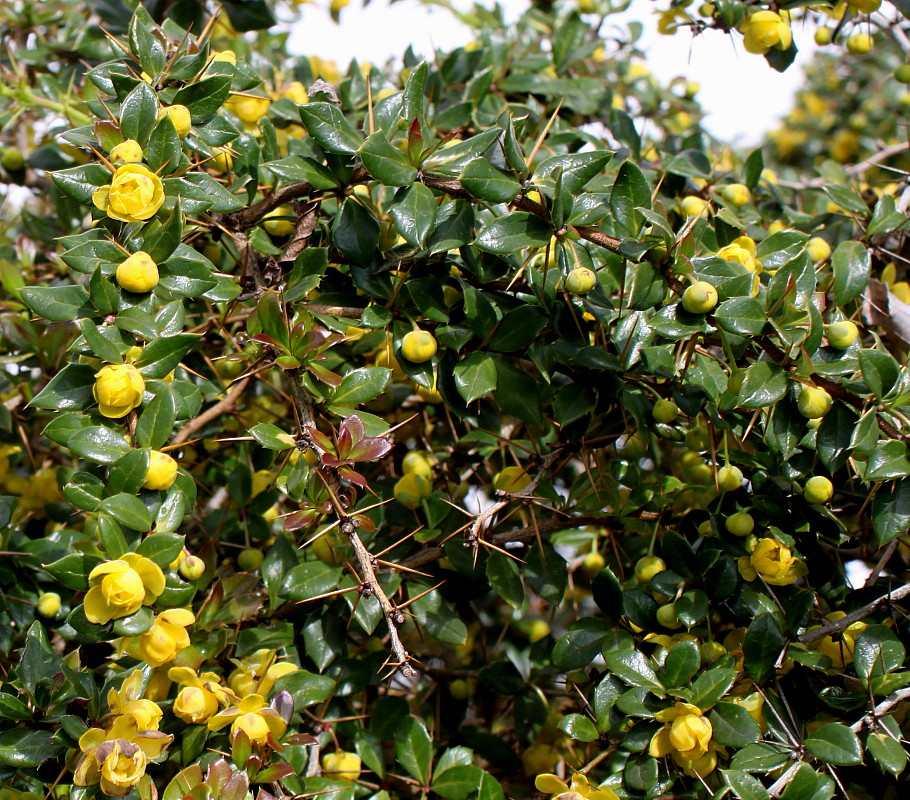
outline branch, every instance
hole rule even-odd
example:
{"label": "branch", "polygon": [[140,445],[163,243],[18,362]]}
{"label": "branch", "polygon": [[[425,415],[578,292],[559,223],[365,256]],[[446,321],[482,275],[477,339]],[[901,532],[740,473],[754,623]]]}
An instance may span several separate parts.
{"label": "branch", "polygon": [[851,726],[851,730],[857,734],[862,728],[867,726],[871,728],[877,723],[877,719],[886,714],[893,707],[903,700],[910,698],[910,688],[905,688],[894,691],[890,694],[869,713],[865,715]]}
{"label": "branch", "polygon": [[[501,545],[509,542],[530,540],[535,538],[538,533],[543,534],[571,528],[576,528],[588,526],[605,526],[615,522],[615,516],[599,516],[588,515],[579,517],[573,517],[561,520],[558,519],[540,523],[536,528],[532,526],[516,529],[496,534],[488,540],[494,545]],[[434,546],[426,549],[407,558],[400,562],[400,566],[412,569],[444,558],[446,554],[445,549],[440,546]],[[643,512],[649,514],[654,512]]]}
{"label": "branch", "polygon": [[413,677],[416,673],[410,663],[411,657],[402,643],[398,631],[398,626],[405,623],[405,615],[387,597],[376,576],[374,563],[375,559],[368,551],[356,532],[356,526],[349,518],[343,517],[340,530],[347,535],[354,549],[363,577],[363,583],[380,604],[390,637],[390,648],[396,661],[389,664],[399,670],[404,677]]}
{"label": "branch", "polygon": [[233,385],[224,398],[209,408],[204,412],[191,419],[184,424],[172,440],[172,445],[179,445],[191,438],[195,432],[220,416],[232,411],[252,380],[252,375],[239,381]]}
{"label": "branch", "polygon": [[798,637],[798,641],[804,644],[810,643],[832,634],[841,632],[857,621],[866,618],[877,610],[879,606],[902,599],[910,594],[910,583],[886,594],[874,601],[848,614],[844,617],[814,630],[808,631]]}

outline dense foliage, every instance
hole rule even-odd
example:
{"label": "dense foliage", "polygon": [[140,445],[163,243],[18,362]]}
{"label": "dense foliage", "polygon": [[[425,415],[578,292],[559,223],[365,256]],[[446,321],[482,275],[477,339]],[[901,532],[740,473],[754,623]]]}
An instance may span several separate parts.
{"label": "dense foliage", "polygon": [[640,24],[618,25],[606,0],[535,5],[510,27],[496,9],[454,12],[478,32],[469,46],[384,67],[289,56],[274,15],[325,13],[321,8],[249,2],[49,2],[2,4],[0,276],[0,798],[275,798],[496,800],[545,794],[572,800],[733,796],[746,800],[897,796],[908,759],[903,740],[910,682],[903,625],[910,502],[910,397],[904,134],[906,7],[865,0],[829,7],[683,2],[657,8],[665,34],[721,29],[770,68],[787,69],[799,44],[798,18],[827,21],[815,38],[837,53],[817,58],[793,112],[765,149],[738,154],[700,131],[697,85],[656,81],[636,46]]}

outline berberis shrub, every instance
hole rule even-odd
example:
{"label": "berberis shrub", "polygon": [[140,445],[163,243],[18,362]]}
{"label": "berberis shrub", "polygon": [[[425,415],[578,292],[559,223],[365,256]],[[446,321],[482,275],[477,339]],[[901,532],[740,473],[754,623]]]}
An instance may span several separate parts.
{"label": "berberis shrub", "polygon": [[910,516],[910,342],[907,227],[906,4],[676,3],[656,8],[664,34],[726,36],[741,55],[786,70],[814,23],[823,46],[785,124],[752,153],[724,147],[699,128],[698,86],[681,78],[664,87],[651,75],[635,42],[642,31],[607,0],[539,2],[508,26],[497,8],[452,12],[477,33],[470,45],[381,67],[290,55],[275,18],[326,13],[312,4],[53,1],[2,3],[0,74],[3,197],[0,231],[0,798],[87,798],[408,800],[705,798],[808,800],[901,796],[910,681],[905,642]]}

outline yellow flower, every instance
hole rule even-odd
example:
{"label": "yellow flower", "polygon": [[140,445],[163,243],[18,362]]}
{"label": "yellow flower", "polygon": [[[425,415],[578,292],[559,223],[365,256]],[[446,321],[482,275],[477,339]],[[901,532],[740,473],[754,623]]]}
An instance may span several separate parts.
{"label": "yellow flower", "polygon": [[610,789],[593,786],[584,775],[577,773],[572,776],[570,785],[566,783],[553,774],[545,773],[537,776],[535,780],[535,786],[539,792],[552,795],[555,800],[578,800],[579,796],[585,800],[618,800],[617,795]]}
{"label": "yellow flower", "polygon": [[655,715],[655,719],[666,724],[652,737],[649,748],[649,754],[656,758],[672,755],[677,763],[688,773],[704,776],[713,770],[716,765],[716,756],[712,742],[713,728],[710,721],[704,716],[699,708],[689,703],[678,702],[671,708],[662,710]]}
{"label": "yellow flower", "polygon": [[145,694],[146,698],[157,702],[166,699],[169,693],[170,687],[172,682],[168,676],[167,670],[158,668],[154,670],[149,680]]}
{"label": "yellow flower", "polygon": [[793,584],[799,577],[807,574],[808,570],[802,560],[793,556],[791,550],[774,539],[767,537],[761,539],[750,555],[741,557],[738,562],[738,568],[741,575],[746,581],[753,581],[760,575],[768,584],[781,586]]}
{"label": "yellow flower", "polygon": [[240,95],[231,98],[226,104],[231,111],[244,123],[253,124],[268,114],[271,102],[268,98],[249,95]]}
{"label": "yellow flower", "polygon": [[82,754],[74,772],[74,783],[78,786],[89,786],[101,782],[102,791],[111,796],[124,796],[141,779],[148,761],[159,760],[173,740],[174,736],[151,730],[141,732],[132,716],[117,716],[109,730],[91,728],[80,737],[79,744]]}
{"label": "yellow flower", "polygon": [[236,65],[236,55],[234,51],[230,50],[226,50],[222,51],[215,51],[212,57],[212,62],[224,62],[232,65]]}
{"label": "yellow flower", "polygon": [[105,366],[95,374],[95,381],[92,394],[99,405],[99,410],[102,415],[109,418],[120,418],[132,411],[141,404],[145,387],[144,379],[137,368],[131,364],[113,364]]}
{"label": "yellow flower", "polygon": [[748,271],[754,273],[760,271],[760,267],[753,255],[749,250],[733,242],[717,251],[717,256],[726,261],[738,263],[745,267]]}
{"label": "yellow flower", "polygon": [[149,458],[149,463],[143,488],[154,490],[167,490],[174,484],[178,467],[177,461],[165,453],[155,450],[151,450]]}
{"label": "yellow flower", "polygon": [[755,13],[745,19],[740,25],[740,29],[744,36],[744,46],[747,51],[754,54],[764,54],[773,48],[780,50],[788,50],[792,42],[792,36],[788,22],[778,14],[772,11],[764,10]]}
{"label": "yellow flower", "polygon": [[357,754],[343,751],[339,751],[322,756],[322,771],[327,774],[330,778],[342,781],[355,782],[360,776],[362,763],[360,758]]}
{"label": "yellow flower", "polygon": [[115,164],[120,163],[141,162],[144,156],[142,148],[136,140],[131,139],[127,139],[112,148],[110,152],[110,161]]}
{"label": "yellow flower", "polygon": [[275,661],[276,652],[268,649],[261,649],[250,656],[240,661],[237,668],[229,676],[228,683],[231,688],[238,696],[242,697],[252,694],[258,694],[266,698],[277,680],[299,670],[299,667],[289,661]]}
{"label": "yellow flower", "polygon": [[[815,641],[810,646],[832,659],[834,670],[841,670],[854,661],[855,641],[867,627],[866,623],[859,621],[854,623],[838,634],[836,639],[829,635]],[[834,622],[846,616],[845,612],[837,611],[828,614],[825,619],[829,622]],[[809,627],[809,631],[819,629],[820,625]]]}
{"label": "yellow flower", "polygon": [[281,91],[280,97],[287,98],[300,105],[309,103],[309,98],[306,89],[302,83],[298,81],[294,81],[284,86]]}
{"label": "yellow flower", "polygon": [[265,699],[261,695],[252,694],[243,698],[238,705],[220,712],[208,720],[208,728],[212,731],[220,730],[231,723],[230,737],[232,741],[242,730],[251,742],[265,745],[270,738],[276,742],[284,735],[287,727],[286,723],[276,710],[266,705]]}
{"label": "yellow flower", "polygon": [[139,651],[143,660],[153,667],[159,667],[173,660],[178,653],[190,645],[190,640],[186,628],[195,622],[195,616],[189,610],[177,608],[164,611],[156,617],[151,628],[139,638]]}
{"label": "yellow flower", "polygon": [[84,608],[87,619],[94,624],[105,624],[112,619],[118,619],[135,613],[143,605],[151,605],[165,589],[165,578],[160,568],[150,560],[135,553],[126,553],[119,559],[104,562],[96,566],[89,575],[89,590],[84,600]]}
{"label": "yellow flower", "polygon": [[115,274],[117,282],[123,289],[135,293],[146,293],[156,286],[159,280],[159,271],[156,263],[146,252],[138,251],[119,264]]}
{"label": "yellow flower", "polygon": [[168,673],[168,677],[182,687],[179,692],[173,706],[174,714],[184,722],[197,724],[205,722],[223,706],[229,705],[231,701],[238,701],[237,697],[229,690],[220,685],[218,675],[210,672],[203,673],[199,676],[192,670],[186,667],[172,667]]}
{"label": "yellow flower", "polygon": [[138,745],[122,740],[115,740],[103,744],[98,748],[96,756],[101,763],[101,773],[100,784],[102,792],[108,796],[119,797],[125,796],[137,785],[144,774],[149,759]]}
{"label": "yellow flower", "polygon": [[144,221],[152,217],[160,208],[164,201],[164,189],[160,178],[146,167],[140,164],[126,164],[117,168],[110,185],[101,187],[93,193],[92,199],[95,206],[106,213],[111,218],[126,222]]}
{"label": "yellow flower", "polygon": [[141,670],[133,670],[123,682],[119,690],[111,689],[108,694],[108,704],[112,714],[131,716],[135,722],[138,730],[157,730],[162,717],[162,712],[157,703],[150,699],[141,699],[143,676]]}
{"label": "yellow flower", "polygon": [[190,131],[192,126],[191,114],[186,106],[180,104],[176,104],[162,109],[160,117],[168,116],[173,124],[178,135],[182,138],[186,137]]}
{"label": "yellow flower", "polygon": [[763,733],[767,731],[767,724],[763,714],[764,697],[757,691],[743,697],[737,697],[731,698],[731,702],[746,709],[752,718],[758,723],[760,728]]}

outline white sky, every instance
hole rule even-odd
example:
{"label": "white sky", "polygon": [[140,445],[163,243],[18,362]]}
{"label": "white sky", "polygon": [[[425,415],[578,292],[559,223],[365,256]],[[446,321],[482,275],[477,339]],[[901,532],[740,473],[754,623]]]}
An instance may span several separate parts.
{"label": "white sky", "polygon": [[[663,84],[680,74],[701,84],[700,101],[708,115],[704,126],[721,140],[752,145],[789,109],[792,96],[803,80],[801,68],[815,48],[811,30],[797,27],[793,34],[801,50],[795,63],[783,75],[772,70],[762,57],[745,53],[740,40],[712,30],[693,40],[686,32],[670,37],[657,34],[654,0],[634,0],[628,11],[611,19],[618,21],[642,20],[647,29],[640,46],[648,53],[647,64]],[[342,13],[340,26],[332,22],[323,7],[312,4],[303,6],[303,19],[294,26],[290,44],[292,52],[330,58],[345,66],[354,55],[362,62],[385,63],[390,57],[399,61],[409,44],[420,54],[429,54],[435,46],[446,50],[465,44],[473,38],[469,29],[457,22],[447,11],[422,5],[416,0],[374,0],[365,8],[360,7],[361,0],[354,0]],[[509,19],[515,19],[526,6],[524,0],[502,0]],[[470,8],[471,0],[454,0],[457,7]],[[658,6],[668,7],[669,0]]]}

